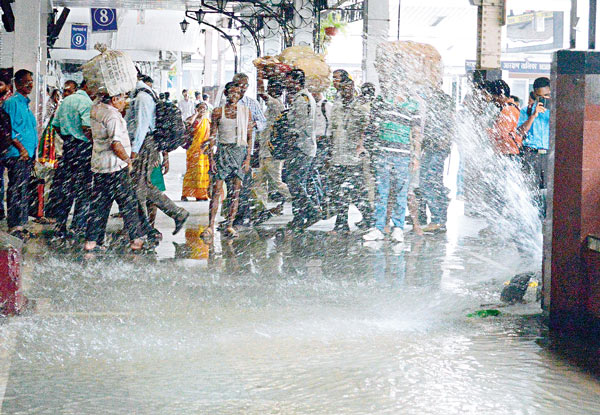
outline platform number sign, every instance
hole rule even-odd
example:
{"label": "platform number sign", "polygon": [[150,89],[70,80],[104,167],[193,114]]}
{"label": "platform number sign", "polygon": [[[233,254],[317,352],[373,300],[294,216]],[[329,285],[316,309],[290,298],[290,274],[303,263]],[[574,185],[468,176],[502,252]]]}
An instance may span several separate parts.
{"label": "platform number sign", "polygon": [[91,8],[92,32],[104,32],[117,31],[117,14],[116,9],[102,8]]}
{"label": "platform number sign", "polygon": [[71,49],[86,50],[88,41],[88,25],[74,24],[71,27]]}

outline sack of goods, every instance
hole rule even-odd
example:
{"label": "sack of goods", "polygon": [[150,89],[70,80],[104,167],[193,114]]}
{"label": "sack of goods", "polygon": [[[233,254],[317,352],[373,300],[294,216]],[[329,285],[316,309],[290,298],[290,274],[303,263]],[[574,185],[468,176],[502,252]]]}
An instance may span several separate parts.
{"label": "sack of goods", "polygon": [[96,93],[105,93],[112,96],[130,92],[135,88],[137,80],[137,71],[131,59],[126,53],[119,51],[109,50],[105,44],[97,44],[94,48],[101,53],[89,61],[82,66],[83,75],[90,89]]}
{"label": "sack of goods", "polygon": [[437,49],[429,44],[419,43],[411,41],[389,41],[382,42],[378,45],[375,65],[378,73],[386,79],[391,86],[397,85],[403,88],[406,84],[427,85],[431,85],[438,86],[441,81],[443,72],[443,68],[441,56]]}
{"label": "sack of goods", "polygon": [[266,56],[255,60],[254,65],[265,72],[266,78],[279,77],[292,69],[301,69],[305,72],[306,78],[306,85],[311,93],[323,92],[330,87],[330,81],[331,69],[325,61],[325,57],[321,54],[316,53],[308,46],[294,46],[286,49],[277,57]]}

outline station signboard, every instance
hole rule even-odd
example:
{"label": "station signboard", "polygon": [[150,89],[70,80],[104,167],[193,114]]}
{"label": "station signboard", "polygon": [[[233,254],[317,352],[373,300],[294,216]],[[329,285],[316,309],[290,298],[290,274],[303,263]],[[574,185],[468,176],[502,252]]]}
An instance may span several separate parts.
{"label": "station signboard", "polygon": [[92,8],[91,10],[92,32],[112,32],[117,31],[117,13],[116,9],[104,8]]}
{"label": "station signboard", "polygon": [[[545,62],[538,62],[516,61],[502,61],[501,66],[502,70],[511,72],[511,73],[534,74],[550,74],[551,70],[551,63]],[[465,70],[468,72],[476,70],[476,60],[467,60],[465,63]]]}
{"label": "station signboard", "polygon": [[87,50],[88,38],[88,26],[84,24],[73,24],[71,27],[71,49],[83,50]]}

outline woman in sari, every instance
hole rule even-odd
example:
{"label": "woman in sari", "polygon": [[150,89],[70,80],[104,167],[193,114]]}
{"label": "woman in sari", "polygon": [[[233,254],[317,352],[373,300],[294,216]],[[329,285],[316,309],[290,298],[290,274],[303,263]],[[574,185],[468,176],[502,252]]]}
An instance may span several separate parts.
{"label": "woman in sari", "polygon": [[207,116],[208,108],[206,103],[202,102],[197,105],[195,114],[186,121],[191,127],[193,132],[193,140],[191,146],[187,149],[186,158],[186,171],[183,182],[182,196],[181,201],[187,201],[189,196],[197,199],[195,200],[209,200],[209,195],[210,181],[209,174],[210,168],[208,155],[204,153],[205,145],[209,140],[210,134],[210,121]]}

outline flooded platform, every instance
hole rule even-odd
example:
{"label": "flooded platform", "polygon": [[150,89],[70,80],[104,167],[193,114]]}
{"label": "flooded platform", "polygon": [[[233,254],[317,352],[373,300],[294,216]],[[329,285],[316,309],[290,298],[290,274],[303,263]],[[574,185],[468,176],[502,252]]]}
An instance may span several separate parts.
{"label": "flooded platform", "polygon": [[[477,234],[487,223],[462,215],[462,202],[452,201],[447,234],[417,237],[408,231],[404,244],[362,242],[358,235],[332,236],[327,233],[334,223],[322,222],[300,237],[286,238],[276,226],[290,219],[289,212],[231,241],[218,239],[210,247],[198,237],[207,220],[207,202],[180,202],[194,214],[183,232],[172,237],[173,222],[159,212],[158,225],[165,237],[154,256],[104,256],[84,260],[79,252],[53,250],[41,238],[27,243],[24,288],[36,306],[23,316],[7,319],[0,327],[0,390],[2,414],[535,414],[600,414],[600,383],[596,374],[573,362],[549,336],[543,326],[540,305],[530,294],[524,304],[504,306],[500,303],[501,288],[516,273],[537,270],[540,261],[522,256],[516,244]],[[183,153],[173,153],[167,182],[168,194],[178,201],[185,159]],[[484,318],[467,316],[480,309],[499,309],[500,316]],[[113,219],[110,226],[117,230],[120,220]]]}

